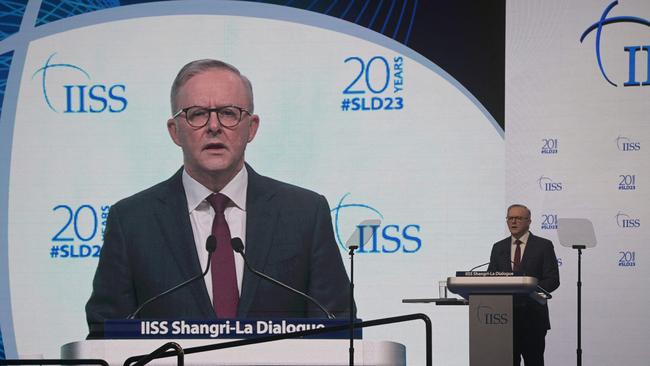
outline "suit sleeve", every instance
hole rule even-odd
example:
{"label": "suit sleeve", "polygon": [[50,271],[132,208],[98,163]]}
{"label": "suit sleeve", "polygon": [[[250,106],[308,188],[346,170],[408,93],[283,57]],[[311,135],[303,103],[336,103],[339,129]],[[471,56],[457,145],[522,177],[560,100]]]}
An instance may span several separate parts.
{"label": "suit sleeve", "polygon": [[[309,288],[309,294],[318,300],[331,312],[337,317],[349,316],[349,280],[344,267],[339,249],[334,237],[329,205],[324,197],[320,195],[316,214],[311,253]],[[322,311],[315,305],[309,304],[308,313],[310,317],[323,317]]]}
{"label": "suit sleeve", "polygon": [[558,288],[560,284],[559,273],[559,269],[557,260],[553,245],[551,241],[547,241],[544,251],[543,256],[544,254],[542,270],[543,270],[542,276],[538,283],[541,287],[550,292]]}
{"label": "suit sleeve", "polygon": [[93,281],[93,288],[91,296],[86,305],[86,315],[90,333],[88,338],[102,337],[103,332],[103,324],[106,319],[116,319],[125,318],[136,309],[135,293],[131,281],[131,273],[125,238],[121,226],[117,207],[113,205],[109,212],[103,246],[101,252],[97,269]]}

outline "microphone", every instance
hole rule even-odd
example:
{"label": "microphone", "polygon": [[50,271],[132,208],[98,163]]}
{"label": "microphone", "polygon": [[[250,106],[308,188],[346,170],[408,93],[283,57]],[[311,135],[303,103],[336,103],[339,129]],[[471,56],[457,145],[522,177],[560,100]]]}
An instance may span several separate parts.
{"label": "microphone", "polygon": [[[476,269],[490,264],[492,262],[487,262],[485,263],[484,263],[474,267],[467,272],[471,272]],[[512,261],[510,261],[512,265],[516,264],[511,260]],[[512,271],[516,273],[519,271]]]}
{"label": "microphone", "polygon": [[467,272],[471,272],[478,268],[485,266],[490,264],[492,262],[486,262],[488,263],[484,263],[474,267]]}
{"label": "microphone", "polygon": [[206,269],[202,273],[192,277],[189,279],[159,294],[149,299],[143,303],[131,314],[126,318],[129,320],[134,319],[142,310],[146,306],[150,303],[187,285],[196,280],[204,277],[208,272],[210,268],[211,257],[217,246],[217,241],[214,235],[210,235],[206,241],[206,249],[208,252],[208,257]]}
{"label": "microphone", "polygon": [[244,247],[243,243],[241,239],[237,237],[231,239],[231,245],[234,251],[240,254],[244,260],[244,262],[249,271],[260,277],[269,281],[290,291],[299,295],[302,297],[307,299],[311,302],[316,305],[326,314],[328,319],[335,319],[335,316],[330,312],[321,304],[314,298],[277,280],[251,267],[244,252]]}

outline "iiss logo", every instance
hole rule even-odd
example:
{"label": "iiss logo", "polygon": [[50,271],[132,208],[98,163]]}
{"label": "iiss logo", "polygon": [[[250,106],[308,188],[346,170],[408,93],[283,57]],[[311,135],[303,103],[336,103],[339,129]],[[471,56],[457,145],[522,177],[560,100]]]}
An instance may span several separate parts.
{"label": "iiss logo", "polygon": [[[82,67],[68,63],[53,63],[52,61],[56,53],[52,53],[43,66],[37,69],[32,76],[32,80],[40,74],[42,92],[45,103],[53,112],[74,113],[100,113],[104,112],[117,113],[124,111],[128,105],[128,101],[125,96],[126,86],[122,83],[109,83],[93,82],[89,73]],[[48,79],[67,80],[58,85],[49,85],[55,83],[48,83]]]}
{"label": "iiss logo", "polygon": [[542,175],[537,181],[541,191],[553,192],[562,191],[563,189],[563,183],[554,181],[550,178]]}
{"label": "iiss logo", "polygon": [[631,217],[628,215],[624,213],[619,211],[615,217],[616,219],[617,224],[620,228],[629,229],[635,229],[640,227],[641,226],[640,219]]}
{"label": "iiss logo", "polygon": [[[620,16],[608,17],[608,15],[613,8],[618,5],[618,1],[614,1],[607,6],[598,21],[588,27],[582,34],[580,38],[581,44],[590,32],[596,30],[595,43],[595,50],[597,63],[600,71],[605,80],[614,87],[618,86],[610,78],[606,72],[603,63],[603,58],[601,52],[601,40],[605,25],[617,23],[636,23],[650,28],[650,21],[645,19],[633,16]],[[650,85],[650,44],[640,45],[625,45],[621,51],[627,53],[628,63],[627,68],[628,80],[624,82],[624,86],[643,86]],[[645,59],[648,65],[640,65],[639,68],[646,71],[646,80],[642,82],[637,81],[637,70],[636,62],[638,53],[645,53]],[[650,43],[650,36],[648,40],[641,42]]]}
{"label": "iiss logo", "polygon": [[[349,238],[360,246],[356,253],[367,254],[415,253],[421,249],[422,241],[419,236],[420,224],[402,224],[386,223],[383,215],[379,210],[367,204],[357,203],[344,203],[351,193],[346,193],[339,201],[336,207],[331,209],[336,239],[343,250],[347,251],[346,242],[341,238]],[[360,216],[366,219],[370,217],[378,219],[378,220],[359,220],[352,233],[343,233],[343,215],[354,215],[355,218]]]}
{"label": "iiss logo", "polygon": [[489,306],[485,305],[479,305],[476,310],[476,317],[479,323],[487,325],[507,325],[509,321],[508,313],[498,313],[494,312],[493,308]]}
{"label": "iiss logo", "polygon": [[641,143],[630,138],[622,136],[620,136],[616,138],[616,144],[619,151],[627,152],[631,152],[640,151],[641,147]]}

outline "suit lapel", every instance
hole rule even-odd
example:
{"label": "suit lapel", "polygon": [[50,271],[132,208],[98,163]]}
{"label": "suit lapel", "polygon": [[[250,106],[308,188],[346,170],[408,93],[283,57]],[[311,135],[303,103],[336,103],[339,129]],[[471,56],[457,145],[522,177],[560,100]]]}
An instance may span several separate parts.
{"label": "suit lapel", "polygon": [[[166,182],[158,197],[161,209],[153,211],[160,226],[161,232],[165,239],[165,243],[176,262],[183,278],[190,278],[202,272],[197,253],[188,212],[186,195],[182,183],[182,167],[175,175]],[[204,281],[196,281],[190,287],[197,305],[204,318],[214,318],[214,313]]]}
{"label": "suit lapel", "polygon": [[[272,204],[272,199],[275,193],[272,187],[272,181],[257,174],[250,166],[246,165],[249,174],[247,193],[246,222],[246,245],[245,252],[251,266],[258,270],[263,271],[265,262],[272,245],[273,235],[278,217],[278,207]],[[246,317],[252,305],[259,283],[261,279],[246,270],[244,274],[240,299],[238,309],[238,316]]]}
{"label": "suit lapel", "polygon": [[536,255],[534,253],[536,249],[535,244],[535,239],[534,234],[530,233],[526,244],[526,248],[523,254],[522,259],[520,264],[520,268],[522,272],[526,273],[526,267],[528,260],[528,259]]}
{"label": "suit lapel", "polygon": [[504,271],[508,272],[512,271],[511,250],[511,238],[509,237],[502,241],[502,255],[501,259],[503,264]]}

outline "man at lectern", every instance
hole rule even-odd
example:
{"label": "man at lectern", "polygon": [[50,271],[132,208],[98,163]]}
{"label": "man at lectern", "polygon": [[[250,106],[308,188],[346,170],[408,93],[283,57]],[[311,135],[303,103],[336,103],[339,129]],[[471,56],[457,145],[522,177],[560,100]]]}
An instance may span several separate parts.
{"label": "man at lectern", "polygon": [[[553,291],[559,287],[559,272],[557,259],[551,241],[534,235],[529,230],[531,219],[531,212],[526,206],[519,204],[513,204],[508,208],[506,220],[511,236],[493,244],[488,271],[515,272],[524,275],[538,278],[538,285],[549,292]],[[513,337],[514,365],[519,365],[522,357],[526,366],[544,365],[545,336],[550,327],[548,307],[540,304],[526,295],[516,295],[513,306],[514,318]]]}
{"label": "man at lectern", "polygon": [[190,62],[180,70],[171,87],[171,115],[166,124],[172,141],[182,149],[184,165],[169,179],[112,205],[109,213],[103,246],[86,311],[91,337],[100,333],[105,319],[125,319],[147,300],[200,273],[207,265],[206,240],[214,235],[217,244],[211,260],[211,271],[203,278],[146,305],[138,314],[139,318],[173,318],[188,319],[325,317],[321,309],[305,299],[257,276],[245,269],[243,258],[232,251],[231,238],[242,238],[248,263],[255,269],[313,297],[332,313],[341,316],[349,313],[348,287],[349,283],[333,233],[329,205],[322,195],[260,175],[245,163],[245,148],[255,138],[261,120],[254,112],[252,83],[233,66],[217,60],[206,59]]}

